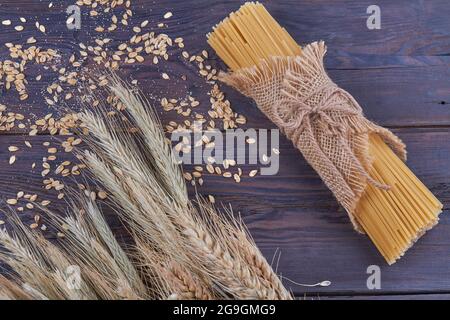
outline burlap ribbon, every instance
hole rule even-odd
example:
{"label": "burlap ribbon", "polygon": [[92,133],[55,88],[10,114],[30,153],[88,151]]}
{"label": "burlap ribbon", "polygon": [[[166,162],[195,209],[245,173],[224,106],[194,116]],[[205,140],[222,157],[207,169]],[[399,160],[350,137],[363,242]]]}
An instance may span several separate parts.
{"label": "burlap ribbon", "polygon": [[355,207],[369,183],[378,188],[389,189],[389,186],[379,182],[370,175],[372,160],[369,150],[369,134],[379,134],[401,159],[406,160],[405,144],[390,131],[371,122],[364,117],[362,109],[355,99],[347,92],[339,87],[328,77],[322,61],[327,50],[324,42],[315,42],[305,47],[300,57],[274,57],[251,68],[242,69],[230,74],[221,74],[220,79],[256,101],[258,106],[286,135],[301,152],[310,165],[316,170],[322,179],[348,213],[356,231],[363,232],[354,216]]}

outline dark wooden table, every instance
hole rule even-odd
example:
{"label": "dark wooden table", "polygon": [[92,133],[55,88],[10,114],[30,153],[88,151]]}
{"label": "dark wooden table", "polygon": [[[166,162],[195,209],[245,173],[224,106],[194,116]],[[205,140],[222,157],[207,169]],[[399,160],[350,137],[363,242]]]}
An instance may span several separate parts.
{"label": "dark wooden table", "polygon": [[[396,265],[388,266],[368,239],[355,233],[345,213],[301,155],[283,138],[281,142],[280,170],[277,175],[245,179],[239,184],[218,176],[205,176],[205,185],[198,192],[216,195],[217,202],[229,203],[244,216],[252,235],[267,258],[271,260],[278,248],[281,253],[277,271],[284,276],[300,283],[314,283],[324,280],[332,280],[332,286],[309,288],[286,283],[299,297],[318,298],[450,298],[450,219],[447,213],[450,200],[450,2],[446,0],[377,0],[381,10],[381,30],[369,30],[366,26],[367,8],[374,1],[364,0],[281,0],[264,2],[271,13],[302,44],[317,40],[325,40],[329,46],[326,65],[332,78],[341,86],[353,94],[363,107],[368,118],[393,130],[407,143],[409,152],[408,165],[445,205],[440,224],[423,238]],[[23,43],[30,36],[35,36],[41,46],[57,49],[66,56],[77,49],[78,43],[92,41],[95,20],[84,17],[81,31],[67,31],[65,8],[76,1],[55,1],[53,8],[48,8],[49,0],[2,0],[0,4],[0,20],[9,19],[16,21],[22,16],[28,19],[22,32],[0,25],[0,60],[6,59],[8,52],[3,42]],[[140,22],[148,18],[153,25],[161,21],[164,13],[171,10],[174,14],[165,30],[172,38],[183,36],[188,51],[197,53],[207,47],[205,34],[228,13],[238,8],[241,1],[195,0],[152,1],[132,0],[135,14],[131,21]],[[0,196],[2,200],[12,197],[20,190],[55,199],[55,193],[45,192],[39,170],[31,171],[31,162],[40,163],[46,152],[43,142],[53,140],[48,136],[23,137],[26,130],[16,129],[0,135]],[[127,67],[123,73],[138,80],[145,93],[153,97],[184,95],[185,91],[192,91],[201,102],[199,110],[206,112],[209,107],[207,92],[208,88],[195,69],[183,62],[178,53],[167,63],[155,66],[148,62],[136,67]],[[30,98],[24,102],[19,101],[16,93],[5,91],[2,84],[0,103],[8,105],[8,111],[34,114],[37,118],[53,111],[44,104],[42,91],[56,78],[31,67],[29,77]],[[247,128],[271,128],[275,127],[257,109],[254,103],[229,88],[222,86],[234,109],[248,118]],[[376,264],[381,268],[381,290],[367,289],[367,267]],[[17,163],[9,167],[8,145],[22,145],[25,138],[33,144],[33,149],[19,151]],[[160,72],[189,76],[186,82],[168,82],[160,79]],[[130,37],[128,32],[116,32],[111,37],[118,43]],[[47,35],[39,33],[33,25],[37,19],[47,26]],[[165,124],[177,116],[160,111],[162,120]],[[224,69],[223,63],[213,56],[214,64]],[[34,213],[26,211],[22,217],[28,220]],[[38,82],[33,79],[41,72],[44,80]]]}

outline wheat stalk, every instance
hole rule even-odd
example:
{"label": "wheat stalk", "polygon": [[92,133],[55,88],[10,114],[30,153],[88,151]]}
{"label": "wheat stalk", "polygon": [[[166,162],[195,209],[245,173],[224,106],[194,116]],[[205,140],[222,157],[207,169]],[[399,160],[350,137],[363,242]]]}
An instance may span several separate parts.
{"label": "wheat stalk", "polygon": [[0,253],[0,259],[10,267],[16,273],[16,282],[21,283],[26,283],[30,290],[40,293],[49,299],[69,299],[92,298],[92,293],[87,289],[84,291],[73,291],[67,290],[67,286],[63,285],[62,275],[68,266],[73,264],[67,256],[59,249],[43,238],[38,234],[31,231],[14,214],[10,217],[13,227],[11,234],[5,230],[0,230],[0,244],[5,250]]}
{"label": "wheat stalk", "polygon": [[[146,292],[146,287],[140,280],[136,271],[130,270],[133,266],[114,239],[108,237],[106,242],[99,238],[98,230],[105,229],[104,225],[99,229],[99,221],[95,224],[89,220],[95,210],[96,206],[89,198],[80,203],[84,209],[72,207],[69,214],[66,218],[61,218],[44,208],[50,218],[50,224],[64,233],[64,239],[59,247],[45,239],[39,234],[30,230],[20,221],[15,213],[8,213],[13,227],[12,233],[5,230],[0,230],[0,243],[5,250],[0,253],[0,259],[10,267],[15,273],[12,277],[15,283],[24,283],[23,288],[30,296],[55,300],[108,299],[142,299],[150,297]],[[81,272],[81,281],[78,288],[74,289],[68,286],[66,270],[72,266],[77,266]],[[102,230],[104,234],[112,231]],[[114,251],[109,249],[114,247]]]}
{"label": "wheat stalk", "polygon": [[177,161],[174,155],[171,151],[171,146],[167,142],[159,120],[155,113],[150,111],[152,109],[148,101],[141,92],[133,90],[114,73],[110,78],[110,89],[122,102],[126,103],[127,109],[133,120],[137,128],[139,128],[150,151],[151,158],[154,162],[154,166],[160,170],[158,172],[161,183],[165,188],[166,192],[181,206],[185,206],[188,202],[187,191],[185,181]]}
{"label": "wheat stalk", "polygon": [[6,278],[4,276],[0,276],[0,300],[29,300],[36,299],[40,296],[33,295],[28,292],[21,284]]}
{"label": "wheat stalk", "polygon": [[[0,252],[0,259],[16,273],[11,280],[0,277],[0,297],[10,298],[73,299],[262,299],[288,299],[292,298],[254,243],[241,221],[235,218],[229,209],[222,215],[210,204],[199,198],[194,202],[189,200],[182,172],[161,129],[161,125],[152,108],[142,94],[131,89],[113,74],[109,80],[109,91],[125,105],[130,122],[116,123],[107,116],[106,105],[94,111],[86,110],[79,115],[85,129],[89,131],[86,141],[91,150],[80,154],[96,181],[108,191],[111,206],[128,230],[133,240],[132,246],[126,250],[122,249],[104,218],[98,206],[89,198],[75,197],[65,218],[59,217],[45,208],[51,226],[64,235],[58,247],[25,227],[14,214],[11,219],[14,229],[12,234],[0,229],[0,244],[6,249]],[[78,290],[68,290],[64,270],[71,265],[78,265],[81,271],[82,283]]]}
{"label": "wheat stalk", "polygon": [[[244,227],[229,212],[227,220],[220,216],[212,205],[199,199],[198,204],[200,210],[194,223],[185,222],[189,227],[185,229],[185,233],[198,248],[198,252],[204,255],[199,257],[203,263],[208,262],[205,266],[214,279],[231,295],[235,298],[262,299],[287,299],[291,297],[256,246],[250,239]],[[201,219],[207,219],[207,227],[202,230]],[[250,255],[255,259],[244,259]]]}
{"label": "wheat stalk", "polygon": [[[103,130],[112,127],[104,117],[88,112],[81,115],[86,127],[94,138],[87,142],[97,148],[96,156],[86,153],[87,163],[96,176],[107,176],[107,187],[110,192],[125,194],[117,190],[119,181],[128,196],[121,208],[130,207],[130,203],[139,203],[140,210],[134,210],[125,217],[132,226],[145,225],[145,231],[137,228],[137,233],[146,233],[159,241],[157,245],[169,252],[185,252],[180,259],[184,264],[195,262],[196,269],[191,272],[208,274],[219,296],[241,298],[289,298],[290,296],[261,254],[252,241],[241,241],[248,238],[246,232],[239,223],[233,224],[219,218],[214,208],[207,208],[209,216],[200,212],[187,200],[187,193],[183,183],[183,188],[179,187],[182,180],[182,174],[161,132],[160,125],[151,107],[141,94],[133,91],[114,76],[110,80],[110,91],[117,95],[130,114],[131,121],[139,130],[138,135],[142,135],[142,145],[138,149],[149,153],[145,155],[135,154],[131,155],[121,152],[113,154],[112,150],[123,150],[125,146],[113,145],[134,140],[128,129],[110,134],[112,130]],[[152,167],[162,175],[153,175],[145,173],[146,167],[136,167],[131,170],[125,165],[130,157],[134,159],[153,159]],[[141,183],[144,179],[133,174],[137,173],[154,178],[150,187]],[[145,195],[151,192],[156,192],[157,201],[149,202]],[[240,255],[229,252],[247,252],[246,258]],[[170,191],[164,193],[157,193],[161,189]],[[133,160],[131,164],[137,164],[142,162]],[[180,232],[186,239],[179,239]]]}
{"label": "wheat stalk", "polygon": [[[142,299],[149,297],[146,287],[140,278],[136,270],[126,254],[119,245],[94,202],[88,198],[82,199],[77,200],[80,207],[73,206],[72,212],[76,212],[64,218],[60,218],[47,211],[48,215],[52,217],[52,224],[57,227],[58,224],[62,226],[61,232],[64,234],[64,240],[61,244],[67,253],[71,253],[75,264],[83,268],[90,271],[84,280],[89,283],[98,296],[103,299],[112,299],[125,298]],[[98,288],[104,288],[99,291]]]}

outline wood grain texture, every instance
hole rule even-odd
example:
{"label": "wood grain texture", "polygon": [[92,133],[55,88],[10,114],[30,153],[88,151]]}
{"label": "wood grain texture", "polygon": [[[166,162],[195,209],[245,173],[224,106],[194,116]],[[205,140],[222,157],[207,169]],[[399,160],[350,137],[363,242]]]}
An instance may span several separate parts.
{"label": "wood grain texture", "polygon": [[[390,127],[442,126],[450,125],[450,69],[440,66],[400,68],[340,70],[333,70],[329,72],[334,81],[340,86],[351,93],[363,107],[365,115],[371,120],[381,125]],[[210,107],[208,93],[211,87],[202,80],[191,67],[186,66],[180,61],[167,63],[167,67],[171,75],[188,75],[188,81],[175,80],[175,87],[170,86],[160,77],[160,73],[167,70],[159,70],[149,63],[145,63],[136,70],[127,69],[122,72],[125,77],[139,79],[140,85],[153,104],[159,106],[160,97],[184,98],[186,92],[190,92],[202,103],[193,111],[197,113],[206,114]],[[37,119],[49,113],[56,113],[54,107],[47,107],[44,98],[45,86],[30,81],[30,99],[23,104],[18,104],[16,93],[8,92],[3,99],[3,103],[7,105],[9,111],[23,113],[31,112]],[[236,112],[244,114],[248,118],[247,128],[274,128],[273,124],[260,112],[252,101],[229,88],[223,87]],[[167,123],[172,120],[180,119],[176,112],[164,113],[160,112],[161,118]],[[69,103],[70,108],[79,109],[76,105]],[[18,129],[11,132],[15,133],[22,131]]]}
{"label": "wood grain texture", "polygon": [[[450,125],[450,72],[448,68],[449,38],[445,32],[446,20],[441,16],[446,7],[445,2],[429,1],[425,4],[420,1],[382,1],[383,23],[381,30],[369,31],[365,25],[365,10],[371,1],[360,1],[357,5],[352,1],[303,1],[298,6],[289,1],[273,3],[268,1],[267,6],[278,20],[302,43],[323,39],[327,42],[329,49],[326,64],[335,82],[354,95],[363,107],[368,118],[384,126],[435,126]],[[94,20],[84,16],[81,31],[70,31],[65,27],[64,10],[71,1],[63,1],[50,10],[45,2],[29,6],[13,1],[5,1],[0,8],[0,19],[18,19],[22,14],[35,16],[39,11],[39,20],[50,26],[47,35],[37,33],[34,26],[35,17],[25,24],[26,30],[20,33],[10,31],[11,27],[0,26],[0,43],[15,42],[33,36],[46,47],[58,49],[66,61],[72,52],[77,51],[79,42],[89,43],[96,34]],[[207,47],[205,35],[225,14],[239,6],[239,1],[213,1],[206,7],[197,1],[163,1],[149,6],[143,0],[135,2],[136,14],[133,19],[137,24],[146,19],[156,23],[162,21],[162,14],[171,9],[175,14],[168,28],[162,30],[174,37],[185,37],[186,50],[192,53],[198,52]],[[124,73],[139,80],[146,93],[154,98],[156,105],[161,96],[179,97],[190,91],[203,101],[197,112],[206,112],[209,107],[207,93],[209,87],[198,75],[195,69],[183,62],[180,56],[181,50],[174,50],[171,54],[171,62],[155,67],[148,61],[138,67],[128,67]],[[5,93],[3,100],[12,112],[30,112],[39,117],[55,110],[47,108],[43,96],[47,84],[56,80],[58,75],[51,72],[45,72],[41,66],[31,66],[27,71],[31,98],[24,104],[18,103],[16,94],[12,92]],[[226,90],[228,97],[239,112],[245,113],[249,119],[248,127],[266,128],[274,126],[255,107],[249,100],[231,90]],[[130,37],[129,32],[119,31],[113,36],[114,44],[118,45]],[[167,72],[176,80],[182,75],[188,75],[188,81],[175,80],[169,84],[160,77],[161,72]],[[213,65],[224,69],[223,64],[213,56]],[[177,115],[165,114],[163,119],[172,120]],[[7,54],[7,49],[2,46],[0,52],[1,57]],[[39,73],[45,77],[39,82],[34,80]]]}
{"label": "wood grain texture", "polygon": [[[448,290],[450,286],[450,258],[446,253],[450,244],[450,221],[447,214],[443,214],[440,224],[422,239],[394,266],[388,267],[368,239],[354,232],[345,213],[337,204],[330,192],[287,140],[281,139],[280,172],[275,176],[262,176],[251,179],[246,177],[239,185],[222,177],[205,175],[205,186],[197,190],[202,194],[214,194],[217,201],[227,205],[232,202],[234,208],[242,214],[255,240],[267,258],[271,260],[277,249],[281,254],[278,270],[283,276],[300,283],[314,283],[324,280],[331,280],[334,284],[328,288],[315,288],[309,289],[292,286],[292,290],[300,295],[304,293],[371,293],[366,287],[366,268],[374,263],[382,268],[382,289],[384,293],[411,292],[426,290]],[[408,144],[410,152],[409,165],[421,179],[443,202],[445,207],[450,206],[449,188],[450,170],[450,129],[401,129],[396,132]],[[4,182],[0,186],[0,194],[4,197],[14,197],[18,190],[38,194],[43,199],[55,200],[56,193],[42,190],[40,171],[32,172],[30,168],[32,162],[37,161],[37,168],[47,148],[42,147],[42,143],[51,140],[45,136],[28,138],[34,148],[17,153],[17,162],[11,166],[7,165],[9,154],[5,147],[0,152],[0,179]],[[17,136],[0,136],[0,146],[14,145],[22,146],[24,138]],[[54,164],[74,158],[69,154],[63,154]],[[22,217],[27,221],[32,218],[34,211],[26,211]],[[50,207],[61,211],[61,201]],[[244,172],[249,172],[254,166],[243,166]],[[116,230],[120,235],[122,230]]]}
{"label": "wood grain texture", "polygon": [[[339,0],[285,0],[281,1],[263,1],[274,16],[302,44],[321,39],[327,42],[329,49],[326,64],[332,78],[358,100],[371,120],[392,128],[408,144],[409,156],[408,165],[448,208],[450,204],[450,37],[449,2],[444,0],[421,1],[417,0],[377,1],[382,11],[382,30],[370,31],[366,28],[366,9],[373,1]],[[198,190],[203,194],[213,194],[220,203],[231,204],[242,214],[256,242],[270,262],[277,249],[282,253],[277,269],[283,276],[300,283],[314,283],[324,280],[333,281],[328,288],[304,288],[285,282],[298,296],[333,298],[365,298],[376,293],[373,299],[395,297],[428,297],[447,298],[450,291],[450,220],[447,209],[442,216],[441,223],[416,244],[401,261],[389,268],[368,239],[354,232],[343,209],[339,207],[330,192],[289,141],[281,138],[280,172],[274,176],[246,178],[239,184],[217,176],[205,175],[205,186]],[[0,25],[0,43],[22,41],[30,36],[36,37],[41,45],[59,50],[65,58],[77,48],[79,42],[89,42],[96,33],[94,20],[83,15],[83,30],[72,32],[65,27],[65,8],[75,1],[58,1],[50,11],[48,1],[20,0],[1,0],[0,19],[18,20],[21,16],[27,17],[26,30],[20,34]],[[188,52],[197,53],[207,47],[205,34],[229,12],[236,9],[242,1],[205,0],[199,1],[164,0],[158,1],[134,0],[135,15],[131,20],[137,24],[148,18],[154,27],[168,10],[175,14],[164,31],[173,38],[183,36]],[[43,190],[40,170],[31,171],[31,163],[36,162],[38,168],[46,151],[42,143],[54,139],[48,136],[24,137],[18,129],[6,135],[0,135],[0,199],[4,200],[15,195],[18,190],[38,194],[46,199],[55,200],[56,193]],[[188,91],[202,102],[196,111],[205,114],[210,107],[207,94],[210,88],[197,74],[196,70],[180,58],[181,50],[173,50],[169,62],[156,67],[147,62],[139,66],[127,67],[121,72],[129,79],[137,79],[145,94],[157,105],[160,97],[183,97]],[[7,105],[9,111],[34,114],[38,118],[56,110],[46,107],[43,99],[45,87],[58,77],[38,67],[28,69],[30,100],[20,104],[15,93],[0,91],[0,103]],[[248,118],[247,128],[274,128],[272,124],[257,109],[254,103],[231,89],[222,86],[235,110]],[[378,264],[382,271],[382,289],[374,293],[366,288],[367,265]],[[17,153],[18,161],[12,166],[8,166],[8,145],[18,145],[22,149]],[[112,35],[115,45],[131,37],[130,33],[122,30]],[[34,26],[36,19],[47,25],[47,35],[38,34]],[[176,114],[159,112],[164,123],[180,118]],[[109,214],[116,234],[124,235],[120,226]],[[212,64],[223,69],[224,64],[212,54]],[[170,73],[172,80],[168,82],[161,79],[160,72]],[[32,219],[34,211],[27,211],[22,214],[25,221]],[[61,154],[56,162],[74,158],[68,154]],[[64,207],[60,202],[50,206],[62,212]],[[6,47],[0,46],[1,60],[7,55]],[[22,144],[25,139],[34,144],[31,150]],[[37,74],[44,74],[40,82],[33,80]],[[247,174],[254,166],[243,166]],[[187,82],[180,79],[181,75],[187,75]]]}

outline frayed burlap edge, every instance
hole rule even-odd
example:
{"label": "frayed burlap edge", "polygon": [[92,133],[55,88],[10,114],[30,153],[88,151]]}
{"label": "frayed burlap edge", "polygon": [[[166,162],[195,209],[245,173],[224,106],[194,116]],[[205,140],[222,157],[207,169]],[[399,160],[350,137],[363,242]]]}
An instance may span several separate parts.
{"label": "frayed burlap edge", "polygon": [[377,133],[402,160],[406,160],[406,148],[402,141],[390,131],[371,122],[365,118],[361,108],[351,95],[332,82],[325,70],[323,60],[326,53],[326,45],[321,41],[307,45],[300,56],[292,57],[273,57],[267,60],[262,60],[256,67],[244,68],[232,73],[221,73],[218,79],[238,90],[243,94],[254,99],[261,111],[280,128],[301,152],[310,165],[316,170],[324,182],[347,212],[356,231],[363,233],[362,227],[358,224],[353,213],[368,183],[380,188],[388,189],[389,187],[373,179],[370,175],[373,160],[369,153],[369,134]]}

